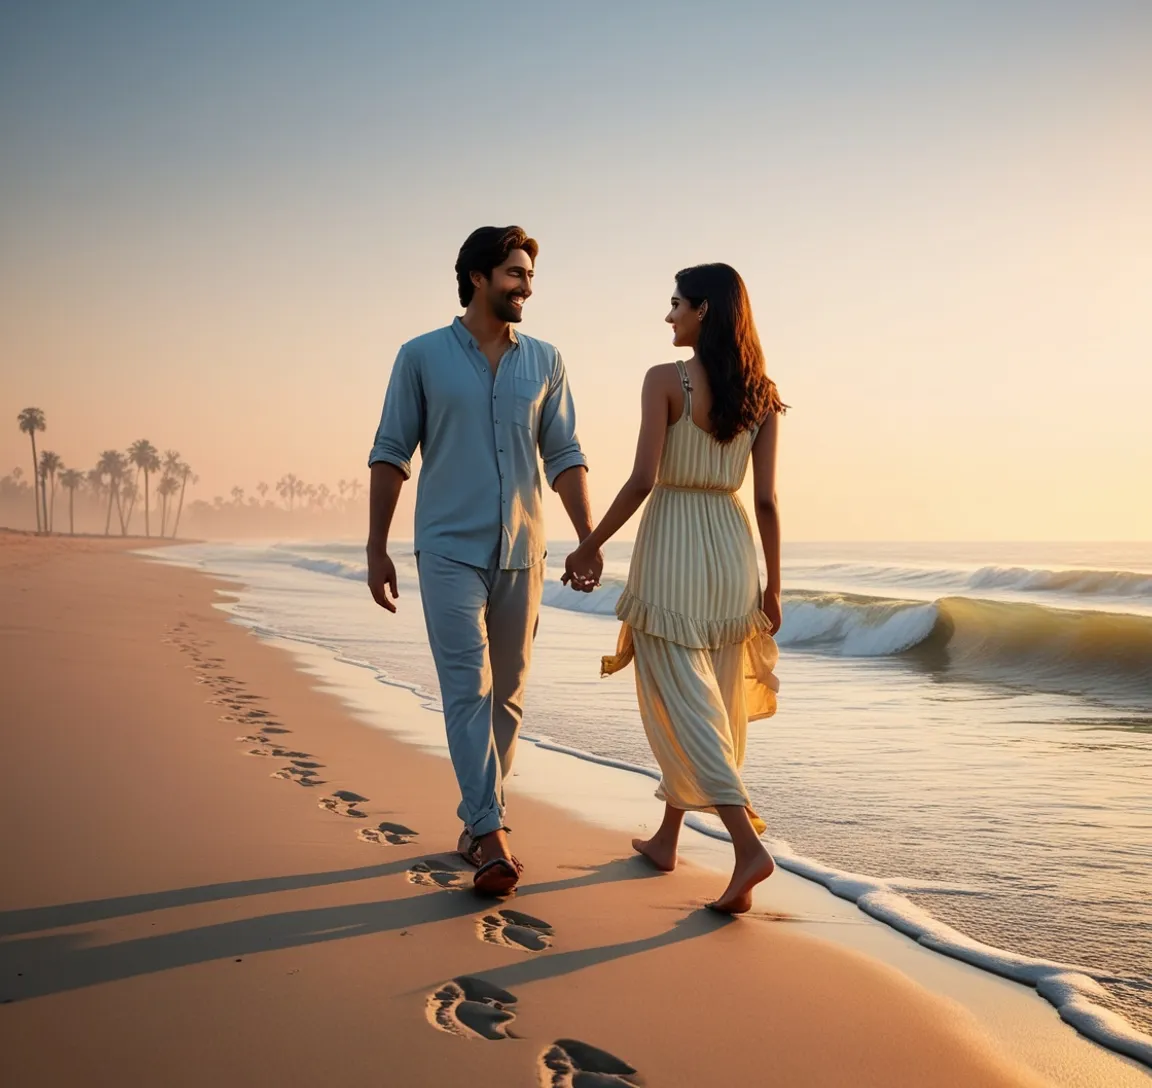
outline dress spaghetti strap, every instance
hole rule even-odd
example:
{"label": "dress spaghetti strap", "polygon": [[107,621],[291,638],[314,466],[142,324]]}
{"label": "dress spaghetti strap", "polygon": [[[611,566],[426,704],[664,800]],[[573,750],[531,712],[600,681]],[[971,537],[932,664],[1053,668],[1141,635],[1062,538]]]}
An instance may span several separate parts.
{"label": "dress spaghetti strap", "polygon": [[682,386],[684,390],[685,403],[683,412],[681,418],[690,418],[692,411],[692,386],[684,362],[678,359],[676,363],[680,376]]}

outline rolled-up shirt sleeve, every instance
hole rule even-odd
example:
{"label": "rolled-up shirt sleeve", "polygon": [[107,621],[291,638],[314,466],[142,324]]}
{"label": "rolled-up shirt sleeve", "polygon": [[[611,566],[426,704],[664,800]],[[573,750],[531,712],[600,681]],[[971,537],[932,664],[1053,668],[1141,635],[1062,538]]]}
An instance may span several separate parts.
{"label": "rolled-up shirt sleeve", "polygon": [[557,477],[569,468],[580,466],[587,468],[587,461],[581,449],[576,433],[575,410],[562,358],[557,353],[553,376],[541,410],[539,433],[539,448],[549,487],[554,488]]}
{"label": "rolled-up shirt sleeve", "polygon": [[386,392],[381,418],[367,464],[390,463],[400,470],[407,480],[411,475],[411,459],[423,437],[424,402],[419,363],[413,352],[404,345],[397,356]]}

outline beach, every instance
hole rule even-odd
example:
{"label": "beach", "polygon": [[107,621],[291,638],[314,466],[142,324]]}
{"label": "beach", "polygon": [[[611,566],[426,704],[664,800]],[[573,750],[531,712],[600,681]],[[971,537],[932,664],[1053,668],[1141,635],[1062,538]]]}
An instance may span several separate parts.
{"label": "beach", "polygon": [[[1080,1038],[1030,993],[1066,1059],[1067,1077],[1030,1054],[1014,1053],[976,1013],[879,958],[814,933],[765,891],[751,916],[727,921],[700,908],[718,889],[718,874],[688,862],[670,876],[650,872],[619,832],[542,801],[547,784],[511,785],[513,846],[526,867],[524,883],[508,901],[480,901],[466,887],[470,874],[454,861],[456,788],[448,761],[353,712],[315,675],[216,607],[230,587],[203,574],[134,556],[125,542],[0,535],[0,603],[7,777],[0,834],[6,875],[0,894],[0,1074],[4,1086],[356,1081],[400,1086],[622,1084],[926,1085],[1145,1084],[1147,1071]],[[376,685],[382,714],[394,703],[399,727],[413,693]]]}
{"label": "beach", "polygon": [[[782,869],[814,881],[922,944],[1033,988],[1094,1041],[1152,1065],[1152,947],[1139,937],[1152,925],[1152,751],[1147,710],[1152,690],[1152,555],[1146,545],[786,543],[783,559],[784,625],[779,637],[782,693],[777,714],[749,731],[743,779],[768,828],[765,840]],[[219,604],[237,622],[285,649],[370,723],[444,755],[444,729],[412,547],[399,541],[394,550],[402,602],[397,614],[385,616],[366,593],[362,541],[273,539],[257,542],[216,541],[154,550],[153,560],[189,566],[233,582],[237,595]],[[651,823],[657,768],[639,719],[632,672],[600,678],[600,656],[617,644],[615,607],[627,573],[631,544],[611,542],[600,590],[580,595],[562,586],[557,561],[572,545],[552,541],[514,785],[627,835]],[[726,835],[716,818],[690,815],[685,840],[707,866],[727,866]],[[564,757],[531,772],[546,750]],[[558,786],[576,779],[582,792],[569,798]]]}

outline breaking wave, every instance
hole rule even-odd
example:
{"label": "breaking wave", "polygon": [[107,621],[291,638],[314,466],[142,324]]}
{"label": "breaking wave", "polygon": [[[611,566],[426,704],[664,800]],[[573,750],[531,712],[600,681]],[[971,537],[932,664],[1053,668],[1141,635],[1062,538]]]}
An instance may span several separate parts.
{"label": "breaking wave", "polygon": [[[930,601],[799,590],[784,594],[784,623],[777,640],[782,648],[855,658],[900,657],[923,668],[950,672],[980,680],[995,680],[1037,690],[1148,700],[1152,695],[1152,617],[1120,613],[1056,608],[1027,602],[985,600],[951,595]],[[548,583],[544,599],[546,605],[601,615],[612,615],[623,584],[610,582],[594,595],[577,594],[558,584]]]}
{"label": "breaking wave", "polygon": [[[1152,617],[1124,613],[1058,608],[1031,602],[976,599],[963,596],[946,596],[927,601],[797,589],[784,594],[784,624],[778,639],[780,647],[852,658],[901,657],[926,669],[946,671],[979,680],[995,680],[1038,690],[1147,700],[1152,694]],[[1152,576],[1116,571],[1048,571],[1023,568],[986,567],[967,577],[971,587],[1025,589],[1026,583],[1064,593],[1142,593]],[[623,588],[623,578],[606,578],[601,589],[591,594],[577,593],[559,583],[551,570],[542,601],[546,606],[611,618]],[[299,556],[292,559],[292,566],[361,582],[367,574],[362,562]]]}

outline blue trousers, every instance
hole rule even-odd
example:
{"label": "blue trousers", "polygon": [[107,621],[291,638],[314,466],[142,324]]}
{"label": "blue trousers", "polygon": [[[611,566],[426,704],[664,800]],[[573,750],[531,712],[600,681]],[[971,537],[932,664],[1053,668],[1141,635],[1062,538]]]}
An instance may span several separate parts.
{"label": "blue trousers", "polygon": [[425,551],[417,556],[420,587],[427,630],[440,685],[449,750],[462,798],[457,814],[477,838],[504,826],[504,780],[510,772],[523,713],[523,696],[538,620],[545,568],[543,561],[525,570],[501,570],[496,562],[486,569],[469,566]]}

